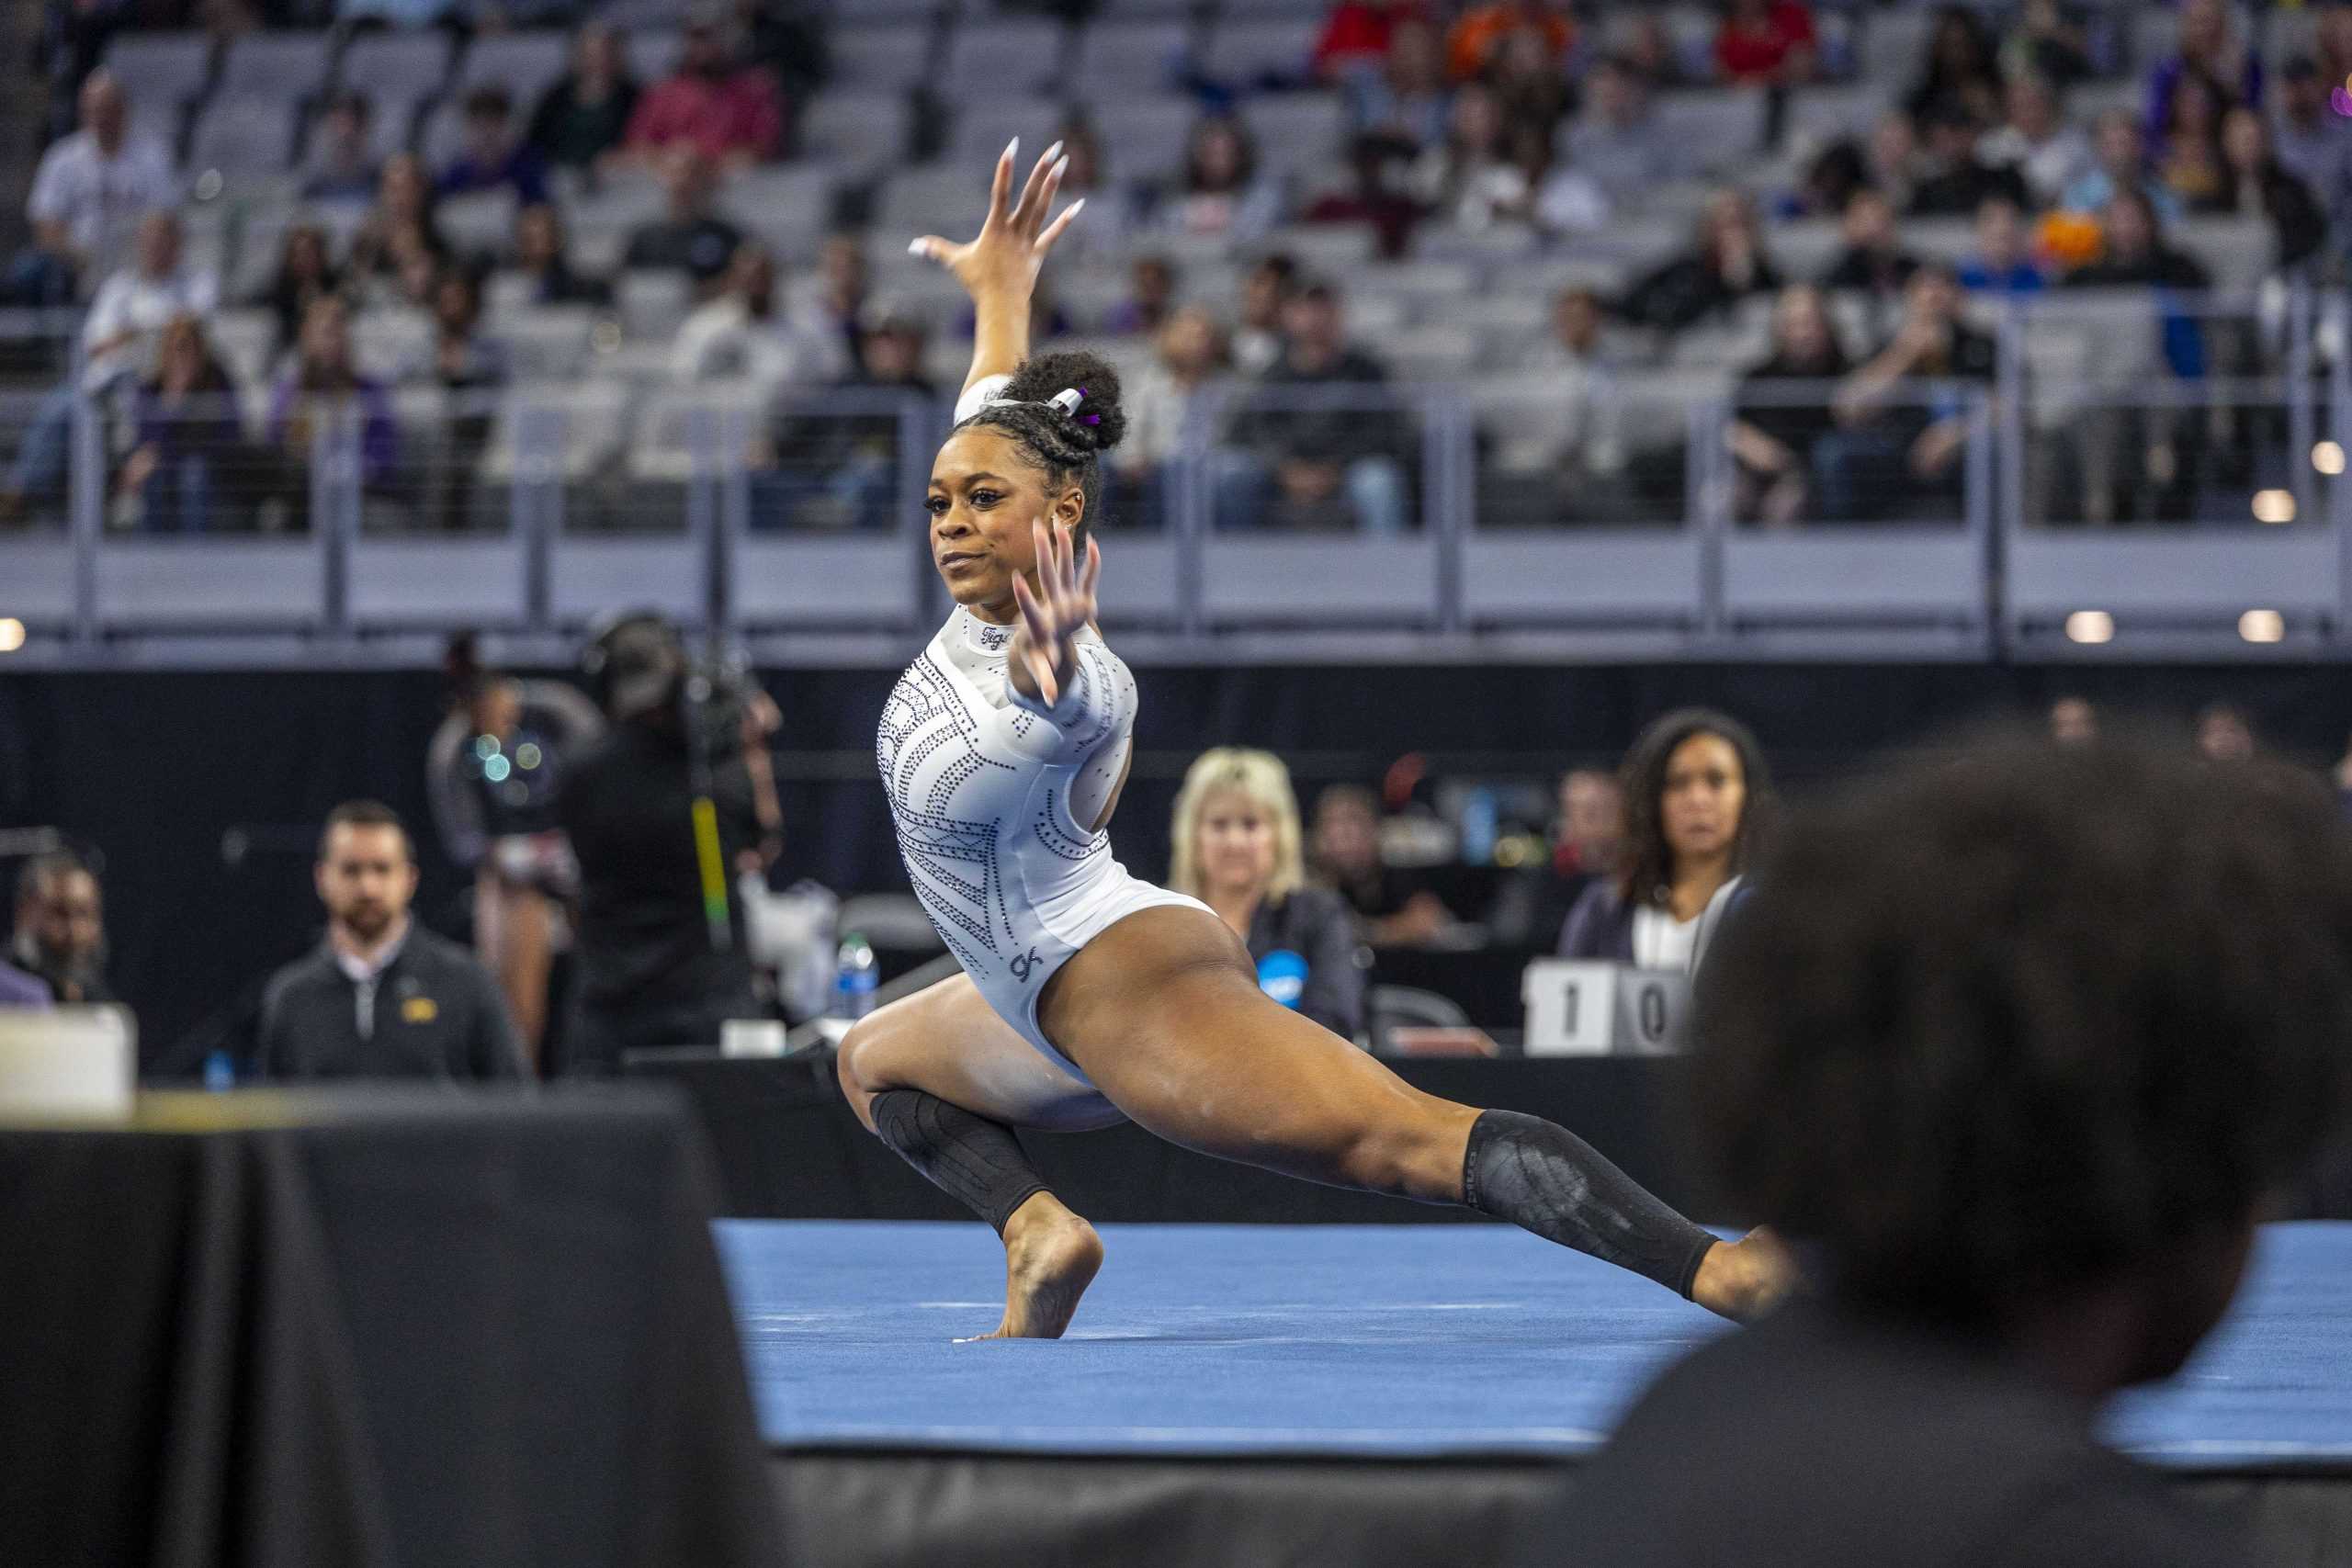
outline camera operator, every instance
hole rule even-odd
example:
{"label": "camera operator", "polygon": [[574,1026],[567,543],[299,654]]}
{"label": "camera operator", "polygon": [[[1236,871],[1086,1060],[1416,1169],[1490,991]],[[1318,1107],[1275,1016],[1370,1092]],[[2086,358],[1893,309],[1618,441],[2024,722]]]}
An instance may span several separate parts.
{"label": "camera operator", "polygon": [[566,1066],[571,1073],[610,1074],[629,1048],[716,1044],[725,1020],[774,1016],[774,1006],[758,995],[741,908],[729,885],[741,871],[763,871],[780,851],[781,817],[767,746],[779,720],[775,705],[741,670],[696,664],[676,628],[655,615],[621,619],[591,645],[582,665],[612,728],[571,765],[555,808],[580,866],[578,1008]]}
{"label": "camera operator", "polygon": [[470,634],[450,641],[444,661],[451,684],[451,708],[428,747],[426,784],[435,826],[451,863],[474,875],[473,926],[476,954],[496,975],[532,1069],[538,1072],[548,1024],[550,978],[557,953],[570,942],[560,910],[577,891],[577,866],[554,815],[554,797],[571,761],[594,744],[605,728],[602,714],[579,690],[560,681],[520,679],[482,666]]}

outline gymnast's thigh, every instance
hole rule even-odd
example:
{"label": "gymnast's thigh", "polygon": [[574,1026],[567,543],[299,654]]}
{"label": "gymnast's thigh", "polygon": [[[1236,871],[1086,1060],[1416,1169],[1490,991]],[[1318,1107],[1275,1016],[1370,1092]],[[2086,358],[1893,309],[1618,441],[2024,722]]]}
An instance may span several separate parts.
{"label": "gymnast's thigh", "polygon": [[871,1128],[870,1097],[888,1089],[917,1089],[982,1116],[1012,1125],[1056,1131],[1083,1131],[1114,1125],[1126,1119],[1104,1096],[1041,1053],[991,1009],[968,976],[958,974],[876,1010],[853,1027],[842,1048],[838,1072],[854,1111]]}

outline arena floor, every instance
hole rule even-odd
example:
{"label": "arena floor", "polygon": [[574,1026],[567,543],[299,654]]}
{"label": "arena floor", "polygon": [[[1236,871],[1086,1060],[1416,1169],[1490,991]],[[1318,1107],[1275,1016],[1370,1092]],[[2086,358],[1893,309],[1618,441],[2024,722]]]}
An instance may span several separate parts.
{"label": "arena floor", "polygon": [[[1592,1449],[1656,1369],[1723,1326],[1708,1314],[1637,1279],[1504,1226],[1103,1226],[1109,1258],[1065,1342],[955,1342],[994,1327],[1001,1303],[1001,1255],[995,1237],[978,1224],[730,1222],[718,1225],[765,1437],[778,1449],[877,1449],[1125,1456],[1571,1457]],[[2113,1437],[2143,1458],[2187,1470],[2352,1470],[2352,1223],[2271,1227],[2236,1311],[2180,1378],[2118,1404]]]}

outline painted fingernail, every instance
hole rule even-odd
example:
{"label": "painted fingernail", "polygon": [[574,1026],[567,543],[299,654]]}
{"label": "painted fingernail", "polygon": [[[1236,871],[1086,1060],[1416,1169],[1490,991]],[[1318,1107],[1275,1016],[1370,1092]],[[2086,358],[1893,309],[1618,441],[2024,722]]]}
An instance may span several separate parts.
{"label": "painted fingernail", "polygon": [[1062,141],[1057,140],[1047,148],[1044,155],[1045,160],[1049,161],[1054,160],[1061,152],[1064,144]]}
{"label": "painted fingernail", "polygon": [[1015,136],[1009,143],[1003,156],[1005,160],[1010,161],[1017,158],[1018,150],[1020,142],[1019,137]]}
{"label": "painted fingernail", "polygon": [[927,255],[927,248],[924,240],[918,238],[910,242],[908,248],[908,254],[919,257]]}
{"label": "painted fingernail", "polygon": [[1080,197],[1070,205],[1066,213],[1066,218],[1073,218],[1081,211],[1086,204],[1086,197]]}
{"label": "painted fingernail", "polygon": [[1068,156],[1064,156],[1057,160],[1052,167],[1051,175],[1054,179],[1058,180],[1065,175],[1069,162]]}

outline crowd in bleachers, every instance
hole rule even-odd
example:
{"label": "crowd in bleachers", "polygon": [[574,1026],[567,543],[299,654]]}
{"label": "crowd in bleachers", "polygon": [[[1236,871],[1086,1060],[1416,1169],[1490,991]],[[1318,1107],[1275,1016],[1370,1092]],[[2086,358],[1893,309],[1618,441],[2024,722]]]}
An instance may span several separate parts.
{"label": "crowd in bleachers", "polygon": [[[971,323],[945,281],[902,254],[907,237],[973,222],[974,174],[1012,135],[1060,139],[1087,212],[1039,294],[1039,335],[1085,337],[1135,374],[1143,413],[1117,507],[1133,525],[1164,517],[1166,465],[1205,421],[1218,525],[1404,532],[1420,525],[1419,387],[1463,386],[1479,420],[1482,502],[1502,521],[1680,519],[1690,502],[1687,407],[1723,396],[1737,517],[1757,524],[1955,516],[1972,408],[1998,379],[1997,314],[2026,296],[2163,299],[2143,354],[2098,353],[2115,381],[2267,374],[2279,367],[2261,285],[2339,277],[2352,201],[2352,140],[2328,96],[2352,72],[2352,4],[2246,14],[2216,0],[2164,7],[1848,7],[1748,0],[1716,7],[1361,0],[1328,6],[1122,0],[1046,6],[741,4],[715,8],[351,1],[329,17],[152,3],[62,7],[50,55],[76,126],[45,152],[28,206],[36,237],[5,278],[17,305],[83,304],[82,374],[28,417],[0,508],[53,517],[68,503],[75,399],[91,398],[115,525],[157,529],[304,527],[317,431],[348,444],[373,520],[423,526],[497,525],[529,404],[555,411],[547,468],[607,498],[611,522],[675,520],[658,488],[723,465],[751,468],[753,526],[885,528],[902,522],[895,421],[955,390]],[[2086,520],[2190,514],[2199,484],[2251,471],[2245,435],[2172,410],[2111,408],[2078,415],[2065,469]],[[2033,333],[2012,376],[2083,375],[2086,337]],[[141,238],[142,219],[178,210],[175,238]]]}

